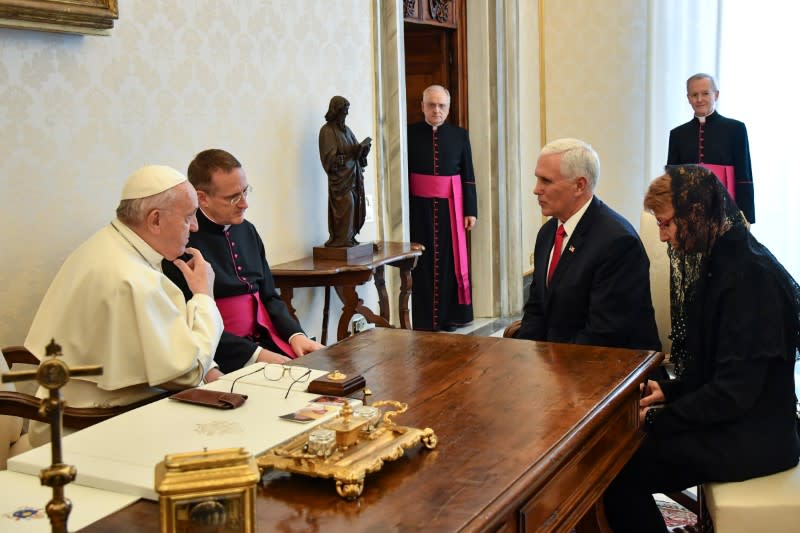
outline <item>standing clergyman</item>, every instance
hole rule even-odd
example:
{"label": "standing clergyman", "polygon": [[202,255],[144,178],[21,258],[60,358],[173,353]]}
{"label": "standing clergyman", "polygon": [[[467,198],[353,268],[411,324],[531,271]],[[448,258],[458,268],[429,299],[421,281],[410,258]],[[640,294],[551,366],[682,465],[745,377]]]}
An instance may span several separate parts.
{"label": "standing clergyman", "polygon": [[469,137],[465,129],[444,122],[449,112],[450,94],[443,86],[433,85],[423,91],[422,110],[426,120],[408,126],[408,147],[410,203],[410,236],[412,241],[424,245],[426,250],[413,271],[412,303],[413,323],[415,329],[452,331],[472,322],[471,286],[466,237],[477,221],[477,197]]}

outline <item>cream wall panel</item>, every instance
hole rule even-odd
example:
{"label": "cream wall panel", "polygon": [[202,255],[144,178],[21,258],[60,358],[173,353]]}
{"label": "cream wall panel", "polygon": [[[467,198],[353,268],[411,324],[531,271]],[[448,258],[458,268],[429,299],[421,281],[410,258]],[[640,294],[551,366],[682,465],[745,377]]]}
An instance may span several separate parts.
{"label": "cream wall panel", "polygon": [[605,202],[625,216],[637,228],[644,194],[646,110],[647,0],[614,0],[606,2],[591,0],[543,0],[544,4],[545,91],[547,132],[545,142],[562,137],[577,137],[591,143],[598,152],[601,162],[601,176],[596,192]]}
{"label": "cream wall panel", "polygon": [[521,1],[519,5],[520,27],[526,30],[520,32],[520,154],[522,206],[522,259],[521,269],[523,273],[531,271],[533,267],[531,260],[537,232],[541,224],[541,211],[533,191],[536,182],[534,171],[539,152],[542,145],[541,133],[540,92],[539,88],[540,74],[539,19],[538,2]]}
{"label": "cream wall panel", "polygon": [[467,0],[467,37],[469,116],[469,128],[476,182],[478,209],[478,221],[471,233],[470,273],[472,282],[474,316],[479,318],[495,316],[499,310],[500,296],[497,290],[499,285],[497,270],[499,245],[497,239],[498,169],[498,143],[502,136],[498,130],[497,115],[498,99],[497,76],[497,48],[500,40],[497,35],[496,1],[488,2],[484,0]]}
{"label": "cream wall panel", "polygon": [[[0,211],[2,218],[0,305],[0,345],[22,342],[44,291],[69,251],[112,218],[124,179],[139,166],[149,163],[169,164],[184,171],[193,154],[210,146],[229,149],[241,160],[254,188],[248,218],[261,230],[271,264],[302,257],[327,238],[327,181],[319,163],[317,137],[330,97],[341,94],[352,102],[348,124],[358,137],[375,136],[375,80],[372,31],[373,3],[369,0],[264,1],[260,0],[127,0],[120,3],[120,17],[109,37],[63,35],[0,28]],[[320,334],[322,294],[319,290],[296,290],[296,305],[310,334]],[[373,155],[366,175],[368,193],[375,193],[375,159]],[[362,229],[364,240],[375,238],[374,222]],[[340,306],[332,305],[331,327],[334,332]],[[374,302],[373,291],[365,291],[367,302]]]}

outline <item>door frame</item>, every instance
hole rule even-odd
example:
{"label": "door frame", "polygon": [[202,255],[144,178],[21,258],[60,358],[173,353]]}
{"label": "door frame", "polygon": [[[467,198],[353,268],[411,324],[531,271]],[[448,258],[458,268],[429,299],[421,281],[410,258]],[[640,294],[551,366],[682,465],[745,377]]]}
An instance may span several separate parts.
{"label": "door frame", "polygon": [[[465,0],[467,11],[466,67],[469,74],[467,92],[469,96],[467,112],[478,193],[478,223],[472,234],[472,276],[474,313],[476,317],[495,317],[519,314],[522,307],[522,225],[520,155],[519,92],[519,26],[516,0]],[[408,242],[407,124],[406,111],[403,1],[373,0],[376,74],[376,134],[378,239]],[[399,283],[399,278],[387,277],[387,284]]]}

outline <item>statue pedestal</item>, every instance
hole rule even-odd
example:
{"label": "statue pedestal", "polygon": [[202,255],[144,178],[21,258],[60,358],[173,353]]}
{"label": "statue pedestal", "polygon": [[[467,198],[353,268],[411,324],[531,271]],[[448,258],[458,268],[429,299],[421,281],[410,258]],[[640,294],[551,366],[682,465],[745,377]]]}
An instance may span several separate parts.
{"label": "statue pedestal", "polygon": [[313,249],[313,256],[314,260],[341,260],[348,261],[361,260],[366,258],[371,259],[373,255],[373,243],[363,243],[349,247],[335,247],[315,246]]}

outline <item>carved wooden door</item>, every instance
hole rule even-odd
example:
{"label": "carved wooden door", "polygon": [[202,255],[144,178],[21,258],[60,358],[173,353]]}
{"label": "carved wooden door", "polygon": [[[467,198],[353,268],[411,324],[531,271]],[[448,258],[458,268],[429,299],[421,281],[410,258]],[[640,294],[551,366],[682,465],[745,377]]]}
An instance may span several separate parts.
{"label": "carved wooden door", "polygon": [[431,84],[440,84],[447,88],[451,95],[451,107],[448,122],[467,128],[466,15],[465,0],[404,0],[404,31],[406,82],[407,116],[409,124],[423,120],[421,108],[422,91]]}

